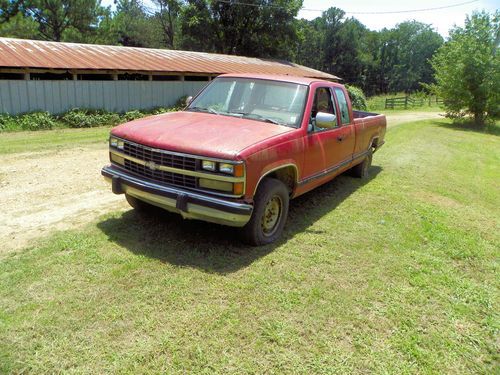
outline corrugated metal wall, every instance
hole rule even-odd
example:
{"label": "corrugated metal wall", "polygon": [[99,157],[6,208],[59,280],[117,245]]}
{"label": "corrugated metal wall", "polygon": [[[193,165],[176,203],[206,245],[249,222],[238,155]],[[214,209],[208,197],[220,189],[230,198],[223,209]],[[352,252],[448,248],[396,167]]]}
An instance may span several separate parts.
{"label": "corrugated metal wall", "polygon": [[203,81],[84,81],[5,80],[0,80],[0,113],[16,114],[41,110],[56,114],[75,108],[82,108],[103,109],[115,112],[122,112],[134,109],[146,109],[154,107],[165,107],[172,106],[181,97],[187,95],[194,95],[209,82]]}

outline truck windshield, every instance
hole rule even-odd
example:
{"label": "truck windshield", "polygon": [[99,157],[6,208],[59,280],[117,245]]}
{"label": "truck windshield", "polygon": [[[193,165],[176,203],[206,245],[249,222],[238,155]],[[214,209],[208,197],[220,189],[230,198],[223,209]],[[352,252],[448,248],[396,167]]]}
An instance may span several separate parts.
{"label": "truck windshield", "polygon": [[293,83],[259,79],[222,77],[216,79],[204,89],[202,93],[191,102],[187,109],[189,111],[201,111],[216,114],[234,116],[286,126],[299,127],[304,107],[307,91],[307,86]]}

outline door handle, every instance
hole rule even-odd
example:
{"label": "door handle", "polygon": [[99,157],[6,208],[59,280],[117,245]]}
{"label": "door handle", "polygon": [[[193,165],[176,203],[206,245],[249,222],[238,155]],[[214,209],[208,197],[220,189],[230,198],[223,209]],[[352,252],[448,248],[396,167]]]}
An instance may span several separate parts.
{"label": "door handle", "polygon": [[342,142],[344,140],[344,136],[337,136],[337,141]]}

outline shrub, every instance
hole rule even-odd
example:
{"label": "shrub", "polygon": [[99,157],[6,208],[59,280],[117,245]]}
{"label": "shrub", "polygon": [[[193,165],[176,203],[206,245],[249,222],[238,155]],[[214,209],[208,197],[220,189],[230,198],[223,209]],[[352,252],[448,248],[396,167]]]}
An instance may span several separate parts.
{"label": "shrub", "polygon": [[130,121],[144,117],[145,115],[144,113],[138,110],[131,110],[133,111],[129,111],[124,114],[123,117],[125,121]]}
{"label": "shrub", "polygon": [[[176,107],[167,108],[163,107],[158,107],[147,111],[141,110],[135,110],[129,111],[123,114],[114,113],[103,110],[83,109],[79,108],[73,109],[59,116],[52,115],[47,112],[34,112],[21,115],[12,116],[0,113],[0,132],[26,130],[46,130],[58,127],[81,128],[88,128],[102,126],[110,126],[144,117],[150,114],[155,115],[168,112],[176,111],[182,108]],[[179,103],[184,99],[182,98],[177,101]]]}
{"label": "shrub", "polygon": [[21,116],[18,119],[19,128],[23,130],[32,130],[30,131],[39,130],[49,130],[54,128],[57,124],[53,117],[47,112],[31,112],[33,113],[28,113]]}
{"label": "shrub", "polygon": [[18,127],[13,117],[12,117],[7,114],[0,114],[0,131],[12,131],[19,130]]}
{"label": "shrub", "polygon": [[72,109],[61,116],[61,120],[71,128],[87,128],[108,125],[113,125],[117,124],[122,121],[118,114],[104,111],[84,109]]}
{"label": "shrub", "polygon": [[176,102],[174,106],[174,110],[179,110],[184,108],[185,106],[186,108],[186,101],[188,97],[188,96],[184,95],[186,96],[181,96]]}
{"label": "shrub", "polygon": [[488,121],[500,117],[500,60],[498,52],[498,46],[500,31],[500,11],[496,11],[493,15],[485,12],[474,13],[466,18],[464,27],[454,27],[450,32],[450,38],[434,55],[431,60],[432,67],[434,68],[436,84],[429,86],[434,93],[443,99],[447,117],[454,119],[461,119],[465,117],[472,117],[477,127],[484,127]]}
{"label": "shrub", "polygon": [[171,112],[179,110],[176,108],[170,107],[172,108],[161,107],[157,107],[150,110],[148,110],[148,113],[152,115],[156,115]]}
{"label": "shrub", "polygon": [[367,110],[367,103],[366,98],[363,92],[360,88],[354,86],[348,85],[346,85],[346,88],[350,97],[353,108],[359,110]]}

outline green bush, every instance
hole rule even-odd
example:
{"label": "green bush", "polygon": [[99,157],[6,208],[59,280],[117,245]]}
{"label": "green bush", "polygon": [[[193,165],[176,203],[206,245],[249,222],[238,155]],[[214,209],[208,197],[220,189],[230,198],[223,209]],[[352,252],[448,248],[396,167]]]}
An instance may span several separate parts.
{"label": "green bush", "polygon": [[129,111],[124,114],[123,117],[125,121],[130,121],[144,117],[146,114],[138,110],[131,110],[133,111]]}
{"label": "green bush", "polygon": [[120,123],[121,119],[119,115],[115,113],[111,113],[106,111],[83,109],[72,109],[61,116],[61,120],[71,128],[88,128],[107,125],[114,125]]}
{"label": "green bush", "polygon": [[174,107],[176,110],[180,110],[186,107],[186,101],[188,97],[186,94],[185,96],[181,96],[176,102],[174,106]]}
{"label": "green bush", "polygon": [[16,128],[16,124],[13,118],[7,114],[0,114],[0,131],[13,131],[17,130]]}
{"label": "green bush", "polygon": [[150,115],[154,115],[181,110],[184,106],[186,97],[182,96],[176,103],[174,107],[169,108],[163,107],[159,107],[146,110],[132,110],[122,114],[114,113],[103,110],[99,110],[76,108],[60,115],[52,115],[47,112],[35,112],[14,116],[0,113],[0,132],[27,130],[45,130],[57,128],[89,128],[101,126],[111,126],[141,118]]}
{"label": "green bush", "polygon": [[350,97],[353,108],[359,110],[367,110],[367,103],[365,95],[361,89],[357,87],[349,85],[346,85],[346,88]]}
{"label": "green bush", "polygon": [[57,124],[54,118],[47,112],[33,112],[31,113],[24,114],[19,117],[17,121],[19,125],[18,128],[24,130],[28,130],[32,131],[37,130],[49,130],[54,128]]}
{"label": "green bush", "polygon": [[447,117],[457,120],[470,118],[474,120],[476,127],[485,128],[488,122],[493,122],[495,118],[500,117],[500,57],[498,53],[498,48],[500,32],[500,10],[494,13],[476,12],[466,18],[464,27],[454,27],[450,32],[450,39],[436,51],[430,62],[434,70],[435,84],[427,86],[434,94],[442,98]]}
{"label": "green bush", "polygon": [[152,115],[156,115],[165,113],[177,111],[179,109],[174,107],[169,108],[165,107],[157,107],[150,109],[147,113]]}

